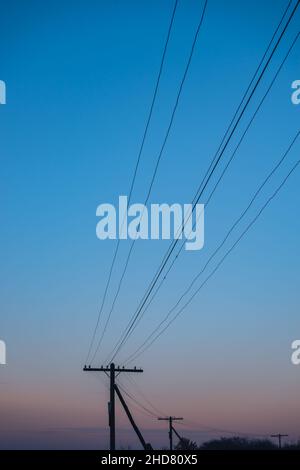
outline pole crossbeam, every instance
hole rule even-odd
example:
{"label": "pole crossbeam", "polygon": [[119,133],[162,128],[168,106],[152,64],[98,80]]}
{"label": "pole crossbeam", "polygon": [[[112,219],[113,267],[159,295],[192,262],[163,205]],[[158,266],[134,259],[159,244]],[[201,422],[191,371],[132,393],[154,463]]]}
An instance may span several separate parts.
{"label": "pole crossbeam", "polygon": [[[116,373],[122,372],[135,373],[141,373],[144,371],[140,368],[135,368],[137,367],[131,368],[126,368],[118,366],[116,367],[115,365],[114,369]],[[89,366],[84,366],[83,371],[109,372],[111,371],[111,367],[109,366],[105,367],[101,366],[100,368],[97,368]]]}

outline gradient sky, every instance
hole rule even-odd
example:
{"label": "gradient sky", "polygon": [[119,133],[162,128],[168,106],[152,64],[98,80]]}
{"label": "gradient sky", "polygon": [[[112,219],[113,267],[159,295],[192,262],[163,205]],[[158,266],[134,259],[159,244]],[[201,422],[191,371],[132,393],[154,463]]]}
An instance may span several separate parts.
{"label": "gradient sky", "polygon": [[[103,202],[115,203],[121,194],[127,194],[154,87],[173,4],[170,0],[117,1],[89,0],[39,2],[14,0],[1,4],[0,78],[7,84],[7,104],[0,107],[1,143],[1,305],[0,336],[7,344],[7,366],[0,366],[0,448],[94,448],[108,446],[106,376],[81,372],[84,362],[116,242],[96,239],[96,207]],[[143,392],[162,413],[180,415],[194,422],[180,428],[187,437],[204,440],[206,426],[257,434],[288,433],[294,439],[300,437],[300,368],[290,364],[291,342],[300,337],[299,300],[299,229],[299,170],[291,178],[271,206],[185,312],[137,363],[145,372],[135,378]],[[171,133],[152,192],[151,202],[189,203],[211,159],[288,2],[281,0],[210,0]],[[204,249],[198,252],[184,252],[118,360],[132,353],[200,269],[271,168],[277,162],[300,127],[300,106],[291,105],[291,82],[300,78],[300,55],[298,42],[207,210]],[[143,156],[133,197],[134,202],[143,202],[203,4],[200,0],[179,0],[154,116]],[[109,352],[134,311],[169,244],[168,241],[138,241],[99,358],[99,364]],[[299,29],[300,15],[298,11],[274,58],[237,135],[225,155],[224,164],[281,61]],[[166,426],[133,407],[137,421],[155,445],[167,445]],[[299,142],[250,212],[250,219],[299,157]],[[117,446],[136,445],[136,439],[119,407]],[[130,242],[124,241],[121,248],[106,308],[107,312]],[[126,377],[122,383],[143,402]]]}

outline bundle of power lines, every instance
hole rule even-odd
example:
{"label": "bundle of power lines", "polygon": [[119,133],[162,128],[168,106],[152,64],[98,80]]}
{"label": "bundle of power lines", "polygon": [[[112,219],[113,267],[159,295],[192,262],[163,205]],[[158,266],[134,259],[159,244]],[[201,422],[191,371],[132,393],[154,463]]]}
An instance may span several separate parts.
{"label": "bundle of power lines", "polygon": [[[251,116],[242,134],[213,187],[209,188],[209,184],[223,160],[226,150],[236,134],[242,120],[262,80],[265,76],[271,62],[296,12],[300,2],[289,1],[260,61],[256,68],[235,112],[205,173],[202,178],[192,201],[192,211],[188,217],[192,217],[194,209],[201,198],[205,196],[205,206],[208,206],[215,192],[236,155],[249,129],[270,93],[277,78],[299,39],[300,32],[297,33],[287,50],[267,88]],[[294,171],[298,168],[300,160],[293,162],[280,183],[273,192],[263,203],[243,230],[238,233],[230,246],[207,274],[203,276],[248,212],[264,188],[289,155],[299,136],[300,130],[292,138],[283,155],[281,155],[256,189],[246,206],[225,235],[221,242],[212,253],[205,264],[154,329],[146,337],[142,342],[120,365],[126,365],[135,360],[148,350],[188,306],[253,226],[280,191]],[[122,333],[109,354],[102,363],[109,364],[118,357],[159,292],[181,253],[185,242],[177,236],[170,244],[145,292]],[[91,364],[98,359],[104,337],[109,327],[128,267],[136,240],[132,241],[124,264],[110,308],[104,318],[105,307],[113,274],[117,262],[120,243],[118,239],[113,255],[96,323],[91,338],[85,363]],[[155,164],[146,196],[144,206],[148,203],[163,154],[167,143],[196,46],[199,40],[202,26],[209,11],[208,1],[204,0],[200,14],[198,23],[166,131]],[[128,204],[130,202],[135,185],[143,151],[155,107],[159,87],[178,6],[178,0],[176,0],[172,12],[153,95],[140,146],[129,190]],[[158,410],[150,403],[152,410],[142,405],[121,385],[123,391],[133,403],[141,405],[145,414],[157,416]]]}

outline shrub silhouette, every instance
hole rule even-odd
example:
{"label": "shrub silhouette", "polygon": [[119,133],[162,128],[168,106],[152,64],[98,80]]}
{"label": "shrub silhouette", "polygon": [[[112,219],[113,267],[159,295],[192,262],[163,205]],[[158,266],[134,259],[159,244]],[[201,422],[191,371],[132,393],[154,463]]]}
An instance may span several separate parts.
{"label": "shrub silhouette", "polygon": [[[197,443],[187,438],[182,438],[175,447],[175,450],[244,450],[278,450],[278,445],[275,443],[267,439],[250,439],[237,436],[227,438],[229,437],[223,437],[205,442],[202,445],[198,446]],[[297,443],[287,444],[283,445],[282,450],[300,450],[300,439]]]}
{"label": "shrub silhouette", "polygon": [[199,448],[203,450],[270,450],[277,449],[276,445],[270,441],[266,439],[248,439],[235,436],[236,437],[229,438],[223,437],[219,439],[209,441],[202,444]]}
{"label": "shrub silhouette", "polygon": [[198,448],[197,443],[186,438],[182,438],[175,447],[176,450],[197,450]]}

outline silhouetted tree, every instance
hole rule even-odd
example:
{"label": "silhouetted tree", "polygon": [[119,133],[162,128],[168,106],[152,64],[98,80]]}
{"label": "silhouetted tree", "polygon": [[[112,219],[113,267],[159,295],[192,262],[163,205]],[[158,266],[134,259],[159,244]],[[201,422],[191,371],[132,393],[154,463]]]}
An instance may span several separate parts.
{"label": "silhouetted tree", "polygon": [[176,450],[197,450],[198,448],[197,443],[186,438],[182,438],[175,447]]}
{"label": "silhouetted tree", "polygon": [[300,439],[297,443],[289,444],[285,444],[283,447],[284,450],[300,450]]}
{"label": "silhouetted tree", "polygon": [[[218,439],[214,439],[203,443],[202,445],[198,446],[197,443],[187,438],[182,438],[175,447],[175,450],[220,450],[278,450],[278,446],[270,440],[266,439],[250,439],[237,436],[227,438],[229,437],[222,437]],[[283,450],[300,450],[300,441],[296,442],[298,443],[286,444],[283,446]]]}
{"label": "silhouetted tree", "polygon": [[206,442],[201,445],[199,449],[204,450],[268,450],[277,449],[276,445],[270,441],[266,439],[248,439],[235,436],[236,437],[228,438],[224,437]]}

